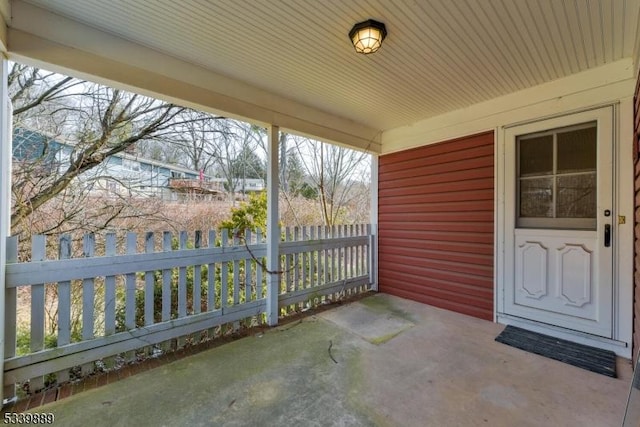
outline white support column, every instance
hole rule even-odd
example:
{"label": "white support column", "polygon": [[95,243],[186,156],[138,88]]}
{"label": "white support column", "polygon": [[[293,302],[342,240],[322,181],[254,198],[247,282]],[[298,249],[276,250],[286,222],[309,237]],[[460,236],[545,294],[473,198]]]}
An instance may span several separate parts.
{"label": "white support column", "polygon": [[374,291],[378,292],[378,156],[372,153],[371,158],[371,174],[370,178],[371,182],[370,189],[371,194],[370,209],[370,215],[371,231],[372,235],[371,240],[372,253],[370,266],[371,288]]}
{"label": "white support column", "polygon": [[10,234],[11,190],[11,171],[12,149],[11,127],[12,123],[10,102],[8,96],[7,80],[8,72],[8,61],[2,56],[0,67],[0,403],[6,397],[10,398],[14,396],[2,396],[3,384],[5,336],[5,281],[7,250],[7,239]]}
{"label": "white support column", "polygon": [[268,151],[267,174],[267,255],[266,259],[267,269],[267,322],[271,326],[278,324],[278,303],[280,275],[279,251],[280,235],[278,206],[279,184],[278,150],[279,140],[279,127],[271,125],[268,129]]}

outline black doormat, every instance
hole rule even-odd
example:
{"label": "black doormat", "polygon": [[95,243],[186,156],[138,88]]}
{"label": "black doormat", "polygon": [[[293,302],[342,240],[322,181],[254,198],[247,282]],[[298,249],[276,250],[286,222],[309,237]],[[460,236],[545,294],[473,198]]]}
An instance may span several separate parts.
{"label": "black doormat", "polygon": [[496,341],[536,354],[566,363],[594,372],[611,377],[616,378],[616,356],[614,352],[595,348],[588,346],[571,342],[566,340],[560,339],[508,325],[495,339]]}

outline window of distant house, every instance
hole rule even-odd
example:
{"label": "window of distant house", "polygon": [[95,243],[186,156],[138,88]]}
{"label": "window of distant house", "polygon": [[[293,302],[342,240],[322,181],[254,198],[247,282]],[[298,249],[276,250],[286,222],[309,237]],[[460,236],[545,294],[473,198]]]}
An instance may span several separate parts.
{"label": "window of distant house", "polygon": [[107,188],[110,193],[114,194],[118,192],[118,183],[113,181],[107,181]]}
{"label": "window of distant house", "polygon": [[518,197],[517,226],[524,228],[556,228],[595,229],[596,221],[597,193],[596,189],[597,177],[597,122],[590,122],[583,124],[524,135],[517,137],[518,167],[517,187]]}
{"label": "window of distant house", "polygon": [[140,171],[140,163],[137,161],[132,160],[128,159],[123,159],[122,163],[123,169],[131,171]]}

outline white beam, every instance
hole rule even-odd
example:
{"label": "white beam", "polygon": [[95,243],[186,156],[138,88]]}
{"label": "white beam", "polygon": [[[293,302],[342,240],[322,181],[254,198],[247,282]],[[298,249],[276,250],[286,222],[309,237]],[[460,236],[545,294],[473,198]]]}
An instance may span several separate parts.
{"label": "white beam", "polygon": [[371,158],[371,165],[370,208],[370,219],[372,238],[372,251],[370,270],[371,268],[371,289],[378,292],[378,171],[378,164],[379,160],[378,156],[372,155]]}
{"label": "white beam", "polygon": [[[11,169],[12,151],[11,128],[12,123],[11,116],[11,110],[7,87],[8,65],[6,59],[1,59],[0,70],[0,390],[2,390],[4,366],[5,330],[5,284],[7,252],[7,239],[10,234],[11,188]],[[5,396],[0,395],[0,403]]]}
{"label": "white beam", "polygon": [[279,251],[280,235],[278,205],[279,187],[279,169],[278,165],[279,157],[279,127],[271,125],[268,129],[268,153],[267,176],[267,255],[266,259],[267,267],[267,323],[272,326],[278,324],[278,304],[280,273],[280,260]]}

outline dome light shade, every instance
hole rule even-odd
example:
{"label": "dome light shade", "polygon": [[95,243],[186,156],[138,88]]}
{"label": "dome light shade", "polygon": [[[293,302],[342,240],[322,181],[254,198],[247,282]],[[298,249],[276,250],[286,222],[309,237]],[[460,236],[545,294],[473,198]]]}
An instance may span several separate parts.
{"label": "dome light shade", "polygon": [[387,34],[386,28],[384,24],[374,20],[369,19],[369,20],[355,24],[349,33],[349,36],[355,48],[356,52],[364,54],[368,54],[376,52],[380,48],[383,41]]}

